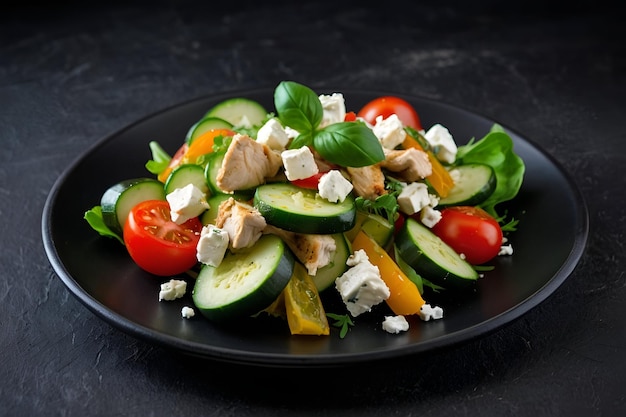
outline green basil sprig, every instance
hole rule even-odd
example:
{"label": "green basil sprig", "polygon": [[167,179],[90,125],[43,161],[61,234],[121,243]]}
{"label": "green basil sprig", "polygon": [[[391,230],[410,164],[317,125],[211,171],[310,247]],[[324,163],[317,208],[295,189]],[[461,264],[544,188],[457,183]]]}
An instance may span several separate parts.
{"label": "green basil sprig", "polygon": [[363,122],[343,122],[332,124],[323,128],[319,128],[323,115],[323,109],[318,96],[313,90],[301,84],[290,81],[282,81],[274,91],[274,102],[278,117],[282,124],[298,131],[299,135],[290,145],[292,149],[304,146],[312,146],[326,161],[345,167],[361,167],[375,164],[382,161],[385,157],[381,144],[371,130]]}

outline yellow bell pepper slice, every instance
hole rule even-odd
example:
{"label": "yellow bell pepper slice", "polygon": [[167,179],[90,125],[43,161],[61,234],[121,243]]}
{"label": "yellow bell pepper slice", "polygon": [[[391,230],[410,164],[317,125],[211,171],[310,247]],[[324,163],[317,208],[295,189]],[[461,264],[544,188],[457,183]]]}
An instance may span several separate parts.
{"label": "yellow bell pepper slice", "polygon": [[[431,151],[426,151],[427,154],[432,166],[432,174],[426,178],[426,179],[435,190],[442,199],[447,196],[454,185],[454,181],[450,175],[449,172],[441,163]],[[407,135],[402,145],[404,149],[413,148],[424,151],[423,147],[418,142],[415,138]]]}
{"label": "yellow bell pepper slice", "polygon": [[378,267],[381,277],[386,284],[390,291],[390,295],[386,302],[387,304],[396,315],[408,315],[419,314],[421,306],[426,304],[417,287],[404,273],[387,252],[363,231],[359,231],[352,243],[353,251],[364,250],[372,264]]}
{"label": "yellow bell pepper slice", "polygon": [[292,276],[286,287],[283,291],[287,319],[291,334],[308,335],[330,335],[330,326],[317,289],[313,281],[302,264],[296,262]]}

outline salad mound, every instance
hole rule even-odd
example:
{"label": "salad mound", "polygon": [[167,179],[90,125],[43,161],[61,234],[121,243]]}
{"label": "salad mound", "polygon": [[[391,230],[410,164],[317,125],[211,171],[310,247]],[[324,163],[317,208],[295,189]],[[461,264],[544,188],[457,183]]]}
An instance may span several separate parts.
{"label": "salad mound", "polygon": [[[517,228],[517,221],[498,211],[498,204],[515,198],[523,181],[525,165],[514,151],[512,138],[497,124],[483,137],[458,147],[452,133],[440,122],[424,130],[417,110],[405,100],[392,96],[378,97],[356,111],[346,108],[343,93],[317,94],[307,86],[291,81],[283,81],[275,88],[273,112],[244,96],[226,100],[209,109],[189,130],[176,153],[171,156],[155,141],[149,143],[153,158],[146,163],[146,177],[126,179],[103,191],[100,203],[84,213],[92,229],[125,245],[130,257],[141,269],[169,280],[162,284],[161,293],[181,281],[173,277],[184,274],[191,284],[193,306],[185,306],[182,317],[191,319],[197,309],[206,320],[225,322],[266,314],[284,321],[292,334],[329,335],[334,326],[343,338],[360,315],[376,311],[385,314],[380,320],[381,329],[394,334],[409,330],[408,315],[427,321],[444,318],[443,308],[428,304],[429,293],[469,291],[496,256],[513,255],[506,236]],[[334,291],[343,303],[343,311],[326,312],[323,295]],[[183,297],[186,290],[177,292],[163,301]]]}

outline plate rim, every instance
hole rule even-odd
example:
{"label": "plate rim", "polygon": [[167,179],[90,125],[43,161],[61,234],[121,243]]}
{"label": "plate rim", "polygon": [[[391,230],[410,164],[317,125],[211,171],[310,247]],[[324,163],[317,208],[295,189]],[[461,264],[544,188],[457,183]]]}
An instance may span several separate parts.
{"label": "plate rim", "polygon": [[43,207],[41,223],[42,240],[46,255],[54,271],[71,293],[96,316],[115,328],[137,338],[196,357],[240,364],[276,367],[337,367],[424,353],[445,347],[452,347],[482,337],[512,323],[549,298],[574,271],[586,249],[589,233],[589,209],[583,194],[572,176],[559,161],[533,140],[495,119],[480,112],[445,101],[410,93],[396,93],[384,90],[351,88],[338,89],[316,86],[314,91],[339,91],[346,95],[357,93],[375,96],[389,95],[420,100],[455,111],[459,111],[500,125],[526,143],[548,160],[564,179],[575,202],[577,228],[572,247],[560,266],[545,283],[529,296],[506,310],[475,325],[419,343],[388,349],[358,353],[338,353],[326,355],[306,354],[287,354],[245,351],[207,345],[195,341],[187,340],[149,328],[113,311],[95,298],[79,284],[66,268],[55,246],[51,233],[52,213],[60,188],[81,162],[102,146],[128,130],[160,115],[181,107],[205,100],[215,100],[241,95],[272,93],[273,88],[265,87],[250,89],[240,89],[200,95],[165,107],[145,115],[98,139],[73,159],[54,182],[49,191]]}

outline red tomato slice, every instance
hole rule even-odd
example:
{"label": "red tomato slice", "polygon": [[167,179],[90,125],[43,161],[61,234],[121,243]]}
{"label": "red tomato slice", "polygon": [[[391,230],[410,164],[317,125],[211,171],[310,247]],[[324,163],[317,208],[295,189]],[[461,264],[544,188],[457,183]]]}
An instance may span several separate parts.
{"label": "red tomato slice", "polygon": [[319,182],[321,178],[326,172],[319,172],[310,177],[296,180],[292,180],[291,183],[297,186],[304,188],[317,190]]}
{"label": "red tomato slice", "polygon": [[366,104],[357,114],[357,117],[362,118],[371,124],[376,124],[376,116],[381,116],[385,119],[395,113],[403,124],[417,130],[422,130],[422,125],[418,114],[412,105],[405,100],[394,96],[384,96],[375,99]]}
{"label": "red tomato slice", "polygon": [[356,121],[356,117],[357,117],[355,112],[351,111],[349,112],[347,112],[345,116],[344,121],[349,122],[351,122]]}
{"label": "red tomato slice", "polygon": [[463,254],[468,262],[474,265],[482,264],[494,258],[498,253],[502,244],[503,233],[497,221],[480,207],[458,206],[441,210],[442,218],[431,230],[458,253]]}
{"label": "red tomato slice", "polygon": [[196,264],[196,248],[200,235],[202,224],[198,218],[193,218],[180,225],[171,220],[169,202],[162,200],[149,200],[138,204],[132,208],[124,225],[123,238],[130,256],[138,266],[150,273],[161,276],[174,275],[185,272]]}

